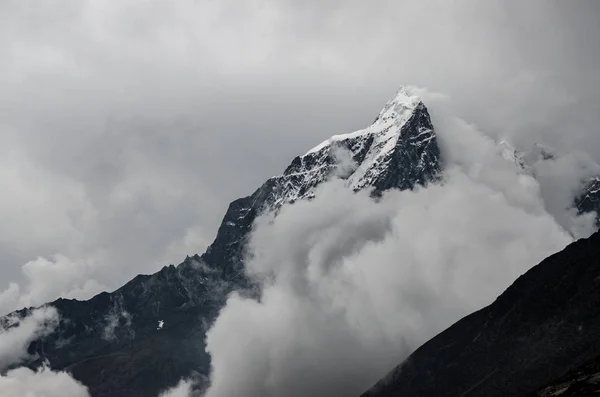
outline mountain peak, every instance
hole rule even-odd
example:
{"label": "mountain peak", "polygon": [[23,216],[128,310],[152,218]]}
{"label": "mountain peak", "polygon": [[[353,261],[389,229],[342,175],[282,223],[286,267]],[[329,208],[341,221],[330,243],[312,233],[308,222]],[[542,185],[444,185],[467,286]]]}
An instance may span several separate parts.
{"label": "mountain peak", "polygon": [[408,87],[400,86],[393,98],[388,101],[380,113],[375,121],[375,123],[392,119],[401,121],[404,117],[409,116],[420,105],[422,105],[422,101],[418,96],[414,94],[414,88]]}
{"label": "mountain peak", "polygon": [[410,119],[419,107],[425,108],[421,100],[418,96],[412,94],[412,89],[401,86],[396,92],[394,96],[387,102],[371,126],[365,129],[345,134],[335,135],[308,151],[303,157],[320,151],[327,148],[333,144],[347,140],[375,133],[382,129],[388,129],[394,125],[400,128],[392,130],[388,136],[398,133],[403,125]]}
{"label": "mountain peak", "polygon": [[355,191],[372,188],[376,194],[392,188],[411,189],[416,185],[422,185],[437,179],[441,171],[439,151],[435,133],[427,109],[420,99],[405,87],[401,87],[392,99],[387,102],[373,123],[367,128],[346,134],[335,135],[295,159],[282,175],[270,179],[273,186],[271,198],[266,201],[271,208],[276,208],[285,203],[313,197],[316,186],[333,176],[346,180],[346,185]]}
{"label": "mountain peak", "polygon": [[[137,277],[116,291],[99,295],[87,301],[60,300],[53,303],[61,315],[62,321],[53,334],[35,341],[30,349],[42,360],[50,360],[53,369],[61,370],[69,368],[77,379],[89,387],[92,396],[113,396],[115,384],[128,386],[121,394],[131,396],[158,395],[158,390],[173,386],[193,369],[204,375],[210,372],[210,358],[201,342],[207,325],[214,321],[231,291],[238,290],[245,294],[255,294],[254,281],[247,277],[244,268],[248,253],[247,246],[256,218],[263,213],[273,213],[286,204],[314,197],[320,185],[333,178],[341,178],[354,192],[365,188],[377,196],[389,189],[405,190],[437,180],[441,173],[440,155],[433,126],[426,108],[418,98],[402,87],[386,104],[374,123],[363,130],[331,138],[305,155],[296,157],[281,175],[270,178],[251,195],[233,201],[229,206],[214,241],[204,254],[188,258],[178,266],[169,266],[152,275]],[[117,338],[106,340],[104,331],[109,324]],[[168,362],[169,371],[158,374],[155,369],[163,367]],[[107,371],[98,377],[99,366]]]}

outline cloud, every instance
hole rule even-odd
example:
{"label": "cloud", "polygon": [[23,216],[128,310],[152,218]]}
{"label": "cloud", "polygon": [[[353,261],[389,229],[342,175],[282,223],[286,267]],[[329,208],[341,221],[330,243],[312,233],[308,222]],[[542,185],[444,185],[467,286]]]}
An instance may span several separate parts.
{"label": "cloud", "polygon": [[[598,1],[582,0],[576,6],[559,0],[419,1],[290,1],[237,0],[122,3],[83,0],[66,4],[50,1],[33,5],[21,1],[0,4],[0,138],[0,181],[2,185],[0,247],[1,311],[63,296],[86,298],[102,288],[114,290],[137,273],[149,273],[188,254],[201,253],[213,237],[228,202],[251,192],[267,178],[285,167],[293,157],[332,135],[354,130],[370,122],[399,84],[417,84],[448,95],[422,94],[432,112],[446,159],[457,168],[445,188],[464,186],[471,203],[483,191],[529,214],[528,220],[549,213],[568,231],[579,236],[589,232],[589,219],[575,217],[565,206],[581,178],[591,169],[581,152],[600,162],[600,74]],[[492,153],[496,138],[507,137],[520,149],[528,149],[536,142],[546,143],[565,155],[565,159],[536,165],[538,183],[513,171]],[[385,243],[399,226],[390,221],[388,226],[371,224],[372,232]],[[357,239],[333,234],[344,247],[354,247]],[[433,102],[444,99],[454,110],[443,113]],[[435,208],[434,193],[418,193]],[[27,268],[48,276],[48,286],[43,278],[27,273]]]}
{"label": "cloud", "polygon": [[40,337],[50,334],[58,326],[59,318],[57,311],[52,307],[42,307],[31,312],[28,316],[21,318],[16,315],[5,317],[0,325],[0,372],[8,368],[8,367],[22,362],[31,357],[27,350],[31,342]]}
{"label": "cloud", "polygon": [[27,350],[32,341],[52,333],[59,323],[59,315],[55,308],[48,306],[31,311],[26,317],[19,317],[15,314],[3,318],[0,327],[0,388],[3,397],[89,397],[87,389],[73,378],[66,372],[55,372],[48,368],[48,362],[36,370],[25,367],[17,367],[20,363],[37,358],[30,355]]}
{"label": "cloud", "polygon": [[177,386],[164,392],[159,395],[159,397],[192,397],[192,385],[190,381],[181,380]]}
{"label": "cloud", "polygon": [[573,197],[578,197],[587,186],[591,178],[600,175],[600,168],[586,152],[575,151],[550,160],[537,160],[532,167],[537,179],[540,183],[541,192],[545,205],[549,212],[553,214],[559,223],[568,230],[572,231],[575,236],[584,237],[590,236],[595,229],[593,219],[596,215],[592,213],[579,217],[575,215],[577,211],[573,206]]}
{"label": "cloud", "polygon": [[[540,152],[544,146],[539,143],[529,146],[521,147],[525,170],[512,161],[508,161],[503,152],[506,148],[502,145],[502,140],[511,140],[505,136],[493,137],[474,124],[456,115],[452,97],[423,88],[413,87],[413,91],[419,94],[426,103],[433,119],[444,162],[454,166],[478,182],[484,183],[495,189],[502,191],[510,204],[525,207],[531,211],[545,211],[555,219],[562,227],[576,238],[587,237],[595,231],[593,214],[579,216],[574,206],[574,202],[592,177],[600,174],[600,167],[589,153],[581,150],[566,152],[564,150],[554,153],[554,158],[544,159]],[[509,150],[517,149],[509,146]],[[545,146],[546,150],[554,150]]]}
{"label": "cloud", "polygon": [[56,255],[49,259],[40,257],[23,265],[22,270],[26,280],[24,287],[12,282],[7,289],[0,294],[0,312],[5,313],[20,307],[30,307],[39,306],[58,297],[71,298],[87,298],[101,291],[105,288],[92,278],[93,276],[93,266],[84,262],[74,261],[62,255]]}
{"label": "cloud", "polygon": [[[4,189],[0,215],[5,221],[0,231],[1,290],[13,282],[28,290],[22,266],[41,257],[51,261],[56,253],[96,269],[86,276],[107,289],[115,289],[136,274],[152,272],[166,264],[179,262],[187,254],[201,253],[213,237],[228,202],[251,192],[267,178],[285,168],[293,157],[332,135],[352,131],[370,122],[399,84],[416,84],[449,94],[458,113],[493,137],[509,136],[515,145],[526,147],[539,140],[567,153],[582,149],[599,162],[599,63],[597,1],[581,0],[576,7],[561,1],[405,1],[380,0],[373,5],[360,1],[238,1],[200,2],[191,0],[129,4],[116,1],[96,2],[86,0],[64,4],[52,1],[34,5],[23,2],[3,2],[0,11],[0,100],[1,116],[0,180]],[[72,279],[75,284],[54,292],[61,293],[84,287],[80,278]]]}
{"label": "cloud", "polygon": [[90,397],[87,388],[82,385],[65,372],[54,372],[44,366],[36,371],[22,367],[7,372],[6,375],[0,375],[0,390],[2,390],[3,396],[10,397]]}
{"label": "cloud", "polygon": [[354,195],[338,179],[323,185],[312,202],[299,202],[283,208],[276,217],[266,216],[257,221],[251,240],[252,258],[248,264],[248,273],[262,281],[263,293],[260,300],[248,299],[234,293],[207,335],[207,346],[212,362],[211,386],[206,397],[244,396],[327,396],[358,395],[421,344],[463,316],[488,304],[520,275],[549,255],[564,248],[573,239],[546,208],[540,184],[502,156],[496,141],[463,120],[446,113],[441,105],[434,119],[446,167],[443,182],[413,191],[389,192],[376,204],[365,191]]}
{"label": "cloud", "polygon": [[119,335],[133,339],[135,336],[135,332],[131,326],[132,320],[131,314],[124,309],[121,300],[116,300],[108,313],[104,318],[105,325],[102,334],[102,338],[108,341],[118,340],[117,329],[119,329]]}

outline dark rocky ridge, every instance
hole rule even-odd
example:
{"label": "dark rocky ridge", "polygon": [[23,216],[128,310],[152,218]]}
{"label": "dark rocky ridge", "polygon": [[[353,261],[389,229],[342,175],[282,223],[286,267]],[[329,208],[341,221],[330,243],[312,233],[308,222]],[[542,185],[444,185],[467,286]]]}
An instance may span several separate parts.
{"label": "dark rocky ridge", "polygon": [[[407,189],[438,179],[441,173],[439,148],[427,109],[419,100],[400,90],[394,99],[388,102],[372,126],[360,132],[336,137],[303,156],[297,157],[281,176],[271,178],[250,196],[236,200],[230,204],[213,243],[202,256],[189,257],[178,266],[168,266],[153,275],[140,275],[112,293],[102,293],[86,301],[60,299],[51,303],[61,314],[61,323],[55,333],[31,343],[29,353],[39,355],[39,360],[27,364],[33,369],[47,359],[55,370],[68,370],[89,389],[93,397],[143,397],[157,395],[160,390],[173,386],[182,378],[195,373],[200,379],[210,372],[210,358],[204,350],[205,333],[223,305],[229,292],[249,287],[251,283],[244,274],[245,249],[255,218],[265,211],[275,211],[284,204],[313,197],[317,186],[335,176],[346,179],[348,187],[356,190],[371,189],[375,196],[388,189]],[[338,165],[340,148],[351,157],[353,165],[340,174]],[[164,321],[163,329],[158,329],[159,321]],[[22,317],[28,309],[18,312]]]}
{"label": "dark rocky ridge", "polygon": [[[590,238],[577,241],[561,252],[551,256],[519,278],[491,305],[462,319],[415,351],[410,357],[362,397],[417,396],[470,396],[525,396],[535,392],[543,393],[547,385],[582,367],[593,376],[593,363],[600,359],[600,232]],[[576,373],[570,375],[572,380],[576,378]]]}

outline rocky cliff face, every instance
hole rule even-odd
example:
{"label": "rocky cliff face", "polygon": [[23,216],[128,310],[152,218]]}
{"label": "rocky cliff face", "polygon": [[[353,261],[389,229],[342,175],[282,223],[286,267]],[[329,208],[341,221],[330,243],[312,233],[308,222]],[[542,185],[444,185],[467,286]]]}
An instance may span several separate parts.
{"label": "rocky cliff face", "polygon": [[214,264],[227,280],[236,279],[243,268],[243,248],[254,221],[258,215],[266,211],[275,211],[285,204],[314,197],[316,187],[334,177],[344,179],[348,187],[354,190],[371,189],[375,195],[392,188],[404,190],[436,180],[441,176],[440,154],[433,126],[425,105],[416,97],[410,95],[405,89],[401,89],[385,106],[371,126],[349,134],[333,136],[303,155],[295,158],[282,175],[270,178],[250,196],[232,202],[218,231],[216,239],[200,259],[208,264]]}
{"label": "rocky cliff face", "polygon": [[440,155],[433,126],[425,104],[401,88],[379,114],[374,123],[365,129],[350,134],[334,136],[303,155],[296,157],[282,175],[270,178],[250,196],[236,200],[230,204],[213,243],[202,256],[189,257],[178,266],[169,266],[152,275],[140,275],[112,293],[103,293],[87,301],[60,299],[51,303],[61,314],[61,323],[55,332],[32,343],[29,350],[39,355],[39,360],[28,364],[33,367],[48,359],[53,369],[67,369],[88,387],[94,397],[151,396],[195,372],[198,377],[206,376],[210,368],[210,357],[204,352],[204,335],[231,291],[248,288],[249,284],[244,272],[245,249],[255,218],[265,212],[277,211],[281,206],[314,197],[316,187],[332,178],[342,178],[352,190],[370,189],[374,197],[389,189],[411,189],[417,185],[437,180],[441,173]]}
{"label": "rocky cliff face", "polygon": [[576,369],[546,385],[527,397],[555,397],[553,396],[569,397],[596,396],[600,394],[600,356]]}
{"label": "rocky cliff face", "polygon": [[[593,377],[597,372],[597,362],[600,354],[600,232],[590,238],[577,241],[563,251],[548,258],[522,276],[489,306],[464,318],[425,344],[362,397],[415,396],[474,396],[510,396],[543,395],[554,387],[562,385],[565,393],[568,389],[586,386],[588,391],[598,386],[578,384],[578,371]],[[566,375],[564,380],[556,381]]]}
{"label": "rocky cliff face", "polygon": [[[251,293],[251,284],[244,271],[247,244],[255,219],[265,212],[275,212],[284,205],[291,205],[298,200],[311,200],[317,193],[317,187],[331,178],[341,178],[349,189],[356,191],[367,189],[376,197],[390,189],[409,189],[441,179],[442,166],[435,132],[425,104],[404,89],[400,89],[367,128],[348,134],[333,136],[301,156],[296,157],[281,175],[270,178],[251,195],[234,201],[229,205],[214,241],[204,254],[191,256],[177,266],[167,266],[155,274],[138,276],[114,292],[100,294],[87,301],[60,299],[51,303],[60,313],[61,321],[55,332],[32,343],[29,350],[40,358],[27,364],[33,367],[48,359],[53,369],[67,369],[88,387],[94,397],[145,396],[157,395],[159,390],[175,385],[180,378],[194,375],[201,380],[210,372],[210,358],[204,350],[205,334],[223,306],[229,293],[234,290]],[[446,361],[460,356],[462,351],[468,358],[471,350],[487,348],[475,342],[484,340],[486,327],[494,327],[512,312],[506,311],[489,318],[476,313],[464,326],[443,339],[449,346],[434,344],[436,353],[415,369],[415,382],[432,383],[434,372],[448,364],[453,370],[440,376],[454,377],[465,376],[466,381],[477,383],[494,372],[487,363],[475,361],[465,363],[465,374]],[[591,182],[587,190],[577,200],[577,206],[581,212],[600,210],[600,179]],[[521,167],[527,166],[520,155],[509,147],[503,147],[508,159]],[[518,332],[511,328],[490,333],[486,341],[503,340],[503,332]],[[405,389],[419,392],[444,391],[446,387],[442,381],[440,387]],[[395,395],[395,389],[380,388],[382,395]],[[456,380],[456,387],[447,390],[463,390]],[[535,322],[530,322],[525,329],[533,329]],[[500,354],[504,354],[501,346],[494,346]],[[29,311],[23,310],[18,313],[23,316]],[[527,340],[527,334],[516,336]],[[519,317],[509,324],[518,324]],[[519,359],[529,360],[522,354]],[[572,281],[569,288],[576,288]]]}
{"label": "rocky cliff face", "polygon": [[594,178],[587,183],[587,186],[584,191],[580,196],[576,198],[575,205],[578,210],[580,214],[585,213],[592,212],[596,212],[596,224],[600,227],[600,176],[595,178]]}

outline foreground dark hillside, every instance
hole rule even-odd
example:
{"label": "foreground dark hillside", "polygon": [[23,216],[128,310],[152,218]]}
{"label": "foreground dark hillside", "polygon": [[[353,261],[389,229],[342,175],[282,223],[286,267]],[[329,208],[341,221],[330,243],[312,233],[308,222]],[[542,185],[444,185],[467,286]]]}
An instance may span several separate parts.
{"label": "foreground dark hillside", "polygon": [[600,395],[600,356],[595,359],[587,363],[575,370],[543,387],[539,390],[527,397],[551,397],[555,396],[566,397],[572,397]]}
{"label": "foreground dark hillside", "polygon": [[[565,375],[574,381],[578,376],[571,371],[584,370],[593,378],[600,353],[600,234],[596,233],[590,238],[577,241],[561,252],[549,257],[522,276],[489,306],[464,318],[422,346],[385,378],[363,395],[363,397],[420,396],[456,396],[525,396],[529,395],[548,396],[546,387],[558,382]],[[586,386],[585,391],[568,394],[566,388],[561,396],[587,395],[597,388]]]}

